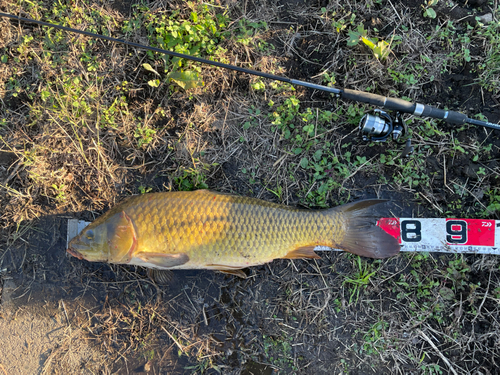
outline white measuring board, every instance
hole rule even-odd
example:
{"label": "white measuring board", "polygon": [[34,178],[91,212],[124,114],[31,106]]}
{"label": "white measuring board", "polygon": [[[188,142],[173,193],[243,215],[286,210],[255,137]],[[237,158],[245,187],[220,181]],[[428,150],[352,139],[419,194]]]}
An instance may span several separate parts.
{"label": "white measuring board", "polygon": [[68,247],[70,241],[80,233],[90,222],[88,222],[76,219],[70,219],[68,220],[67,233],[67,244],[66,246]]}
{"label": "white measuring board", "polygon": [[[468,253],[473,254],[487,254],[500,255],[500,221],[491,220],[475,219],[433,218],[382,218],[376,223],[382,229],[397,239],[401,245],[401,251],[414,252]],[[318,245],[314,250],[319,251],[338,250]]]}
{"label": "white measuring board", "polygon": [[463,253],[492,254],[500,255],[500,221],[479,219],[429,218],[422,219],[414,218],[381,218],[377,224],[388,233],[397,238],[402,246],[401,251],[419,251],[430,252]]}
{"label": "white measuring board", "polygon": [[[384,230],[397,239],[401,245],[401,251],[416,252],[466,253],[479,254],[489,254],[500,255],[500,220],[433,218],[381,218],[376,224]],[[67,242],[80,233],[90,222],[74,219],[68,220]],[[313,250],[320,251],[341,251],[323,246],[318,246]]]}

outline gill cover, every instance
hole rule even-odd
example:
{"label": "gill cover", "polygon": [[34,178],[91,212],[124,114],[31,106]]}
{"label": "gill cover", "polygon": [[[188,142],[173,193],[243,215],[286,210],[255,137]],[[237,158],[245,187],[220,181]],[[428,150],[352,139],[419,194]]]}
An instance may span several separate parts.
{"label": "gill cover", "polygon": [[132,221],[126,213],[123,211],[116,214],[110,218],[107,224],[108,245],[109,251],[109,257],[108,261],[112,263],[129,263],[132,257],[133,252],[137,249],[137,238],[135,229]]}

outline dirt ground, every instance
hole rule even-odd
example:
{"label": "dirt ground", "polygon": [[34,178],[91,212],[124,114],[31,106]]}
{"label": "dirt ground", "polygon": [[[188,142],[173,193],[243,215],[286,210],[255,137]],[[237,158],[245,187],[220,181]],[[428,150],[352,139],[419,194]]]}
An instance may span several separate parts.
{"label": "dirt ground", "polygon": [[[386,217],[458,217],[500,219],[500,132],[470,125],[458,126],[435,120],[405,115],[416,152],[408,158],[401,158],[401,144],[364,142],[357,132],[357,123],[369,107],[341,100],[324,92],[287,85],[199,64],[175,61],[124,46],[3,19],[0,23],[0,321],[0,374],[317,374],[496,374],[500,365],[500,259],[486,255],[407,253],[385,260],[372,260],[338,252],[322,252],[320,260],[280,260],[246,270],[246,279],[209,271],[177,271],[171,279],[153,282],[143,268],[81,261],[66,254],[67,220],[73,218],[91,221],[128,195],[160,191],[207,188],[305,208],[331,207],[365,198],[391,199],[378,213]],[[2,0],[1,11],[153,45],[167,44],[171,35],[178,35],[169,48],[274,74],[321,84],[372,92],[455,110],[496,123],[500,122],[500,26],[497,0],[442,2],[384,0],[338,1],[267,0],[190,2],[161,0],[151,2],[76,0],[56,2]],[[390,53],[384,58],[352,35],[363,35],[376,44],[386,41]],[[193,82],[181,77],[188,71]]]}

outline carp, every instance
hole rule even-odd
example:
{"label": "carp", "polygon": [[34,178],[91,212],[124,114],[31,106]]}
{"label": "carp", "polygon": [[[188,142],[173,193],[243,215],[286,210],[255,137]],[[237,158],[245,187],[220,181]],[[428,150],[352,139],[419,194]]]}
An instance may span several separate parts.
{"label": "carp", "polygon": [[264,264],[277,259],[320,258],[314,251],[315,246],[325,246],[344,250],[351,253],[370,258],[386,258],[398,254],[400,246],[397,240],[376,225],[376,217],[370,214],[370,208],[384,200],[364,200],[328,209],[316,210],[302,209],[268,202],[258,199],[214,192],[207,189],[189,192],[174,192],[152,193],[130,197],[114,207],[89,225],[69,243],[68,253],[78,258],[93,262],[104,262],[135,265],[156,269],[211,269],[244,277],[243,268]]}

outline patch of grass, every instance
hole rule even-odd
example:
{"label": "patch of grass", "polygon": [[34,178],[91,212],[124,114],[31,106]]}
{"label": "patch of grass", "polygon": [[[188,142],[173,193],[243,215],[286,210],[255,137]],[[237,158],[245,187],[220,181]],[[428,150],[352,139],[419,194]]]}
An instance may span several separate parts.
{"label": "patch of grass", "polygon": [[208,165],[202,165],[194,168],[181,168],[178,172],[178,177],[175,178],[175,181],[179,190],[184,191],[188,191],[198,189],[206,189],[209,187],[206,183],[207,178],[206,173],[211,167]]}
{"label": "patch of grass", "polygon": [[274,365],[283,370],[297,371],[299,369],[295,368],[292,353],[292,344],[290,339],[285,337],[267,336],[263,335],[263,343],[264,353],[266,357],[266,361]]}
{"label": "patch of grass", "polygon": [[[482,63],[478,64],[478,69],[480,73],[479,79],[479,83],[489,91],[494,91],[499,89],[500,85],[500,24],[497,20],[486,25],[479,25],[477,32],[480,37],[484,38],[487,51],[486,57]],[[498,9],[495,14],[498,15]]]}
{"label": "patch of grass", "polygon": [[342,284],[346,285],[350,285],[352,288],[349,299],[349,304],[350,306],[354,298],[354,304],[358,303],[361,292],[364,292],[370,282],[371,277],[377,273],[377,269],[375,269],[374,264],[361,259],[361,257],[357,256],[355,261],[357,269],[353,275],[346,277]]}
{"label": "patch of grass", "polygon": [[494,188],[494,189],[488,191],[487,194],[489,197],[489,204],[483,214],[486,216],[500,211],[500,189],[498,189]]}
{"label": "patch of grass", "polygon": [[[225,51],[219,44],[229,35],[226,29],[228,18],[225,12],[219,13],[215,12],[216,8],[210,3],[186,2],[187,7],[165,12],[151,12],[148,6],[144,5],[137,6],[136,18],[143,19],[143,23],[146,27],[151,44],[161,48],[193,56],[213,56],[220,57]],[[199,65],[187,60],[158,54],[148,51],[148,56],[154,60],[159,59],[163,60],[164,73],[168,73],[166,77],[184,89],[189,89],[203,86],[200,74],[201,69]],[[131,32],[138,26],[137,21],[125,24],[124,31]]]}
{"label": "patch of grass", "polygon": [[242,19],[238,21],[237,27],[233,31],[236,35],[236,41],[246,46],[252,45],[254,48],[258,48],[264,51],[271,45],[257,37],[262,32],[268,30],[268,24],[264,21],[260,21],[254,22],[247,19]]}
{"label": "patch of grass", "polygon": [[367,355],[373,355],[382,352],[387,349],[388,344],[386,337],[386,331],[389,327],[389,323],[383,320],[380,320],[375,323],[365,332],[361,332],[358,330],[356,330],[356,334],[362,333],[363,346],[360,349],[360,353]]}

